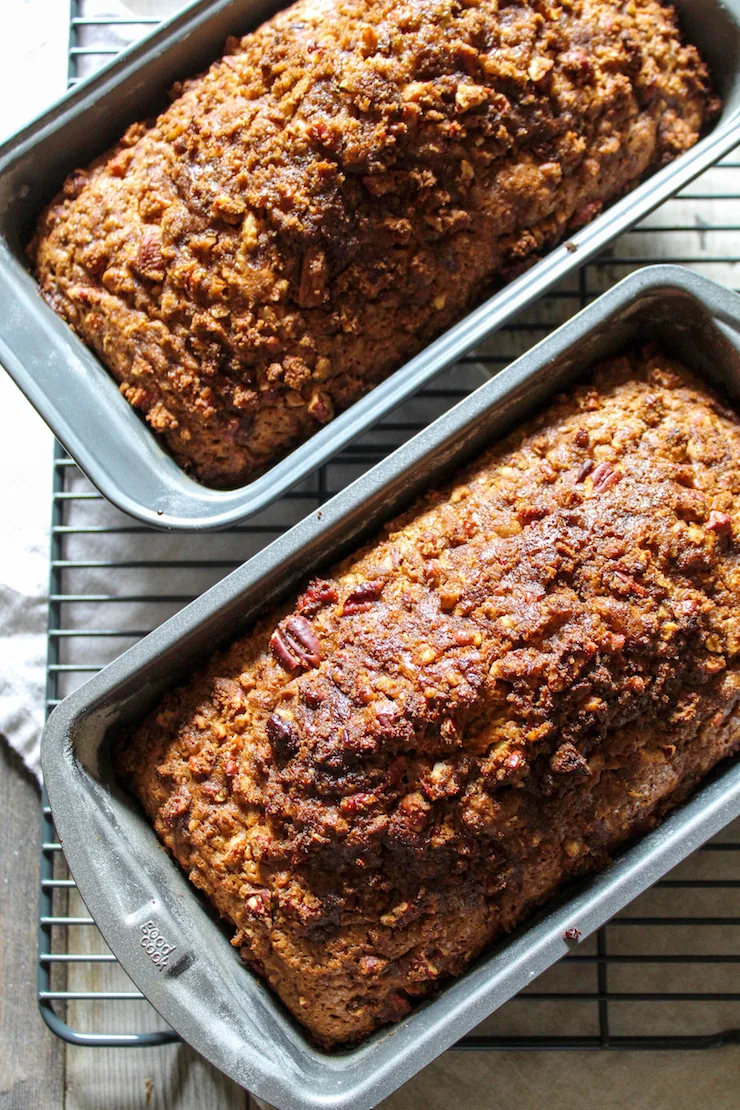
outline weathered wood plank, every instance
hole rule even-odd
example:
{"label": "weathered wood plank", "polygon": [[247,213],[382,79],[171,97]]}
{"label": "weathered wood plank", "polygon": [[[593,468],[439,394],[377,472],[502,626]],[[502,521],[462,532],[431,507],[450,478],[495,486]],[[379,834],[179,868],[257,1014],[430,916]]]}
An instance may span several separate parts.
{"label": "weathered wood plank", "polygon": [[0,1107],[4,1110],[42,1110],[63,1105],[64,1055],[62,1043],[47,1029],[38,1012],[36,1001],[36,937],[39,879],[39,792],[36,784],[22,766],[19,759],[2,741],[0,745],[0,813],[2,817],[0,836]]}

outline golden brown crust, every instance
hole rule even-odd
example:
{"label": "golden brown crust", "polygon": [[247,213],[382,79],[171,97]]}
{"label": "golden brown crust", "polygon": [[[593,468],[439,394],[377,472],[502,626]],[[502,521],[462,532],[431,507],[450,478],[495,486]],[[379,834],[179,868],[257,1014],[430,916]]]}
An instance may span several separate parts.
{"label": "golden brown crust", "polygon": [[44,295],[93,349],[179,461],[206,483],[232,486],[247,479],[344,408],[457,318],[494,279],[506,279],[571,227],[588,221],[608,202],[693,144],[717,109],[704,64],[694,47],[682,44],[673,9],[656,0],[520,0],[301,0],[237,43],[204,75],[183,85],[175,102],[150,126],[135,124],[120,145],[87,170],[75,172],[41,218],[30,254]]}
{"label": "golden brown crust", "polygon": [[650,827],[738,742],[740,600],[740,421],[679,365],[656,353],[619,358],[598,370],[594,379],[487,453],[450,487],[430,494],[369,544],[211,662],[206,671],[168,697],[118,750],[119,766],[175,857],[237,931],[234,943],[322,1044],[360,1039],[455,973],[568,877],[601,866],[622,842]]}

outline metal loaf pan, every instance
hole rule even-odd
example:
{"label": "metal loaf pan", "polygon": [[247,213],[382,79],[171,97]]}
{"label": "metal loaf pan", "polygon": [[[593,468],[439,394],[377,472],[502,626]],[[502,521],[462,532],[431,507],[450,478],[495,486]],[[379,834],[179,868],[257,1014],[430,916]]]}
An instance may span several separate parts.
{"label": "metal loaf pan", "polygon": [[[724,766],[657,830],[623,852],[605,872],[579,882],[495,948],[433,1000],[420,1005],[399,1025],[383,1030],[358,1047],[330,1055],[317,1050],[271,992],[242,965],[228,937],[180,869],[163,850],[143,813],[115,782],[108,750],[111,731],[139,720],[162,693],[253,622],[258,612],[359,542],[412,499],[573,382],[596,361],[646,337],[659,341],[740,401],[740,297],[688,271],[668,266],[649,268],[629,277],[338,495],[132,648],[55,708],[44,731],[42,755],[47,788],[64,851],[85,902],[111,948],[139,988],[178,1033],[217,1066],[258,1096],[285,1110],[362,1110],[375,1105],[566,953],[565,930],[574,926],[586,937],[740,812],[740,763]],[[171,947],[165,967],[151,938]]]}
{"label": "metal loaf pan", "polygon": [[95,357],[42,300],[24,262],[23,249],[38,214],[74,167],[86,164],[117,140],[132,120],[150,115],[174,80],[196,72],[220,54],[226,35],[251,29],[283,4],[274,0],[198,0],[64,98],[0,149],[0,360],[99,490],[122,510],[150,525],[172,529],[197,530],[225,527],[249,516],[286,491],[462,354],[584,262],[732,148],[740,139],[740,0],[675,0],[685,33],[704,53],[724,103],[723,115],[709,135],[677,161],[656,174],[571,238],[576,250],[559,247],[488,300],[289,455],[247,485],[229,492],[209,490],[186,475],[120,394],[117,386]]}

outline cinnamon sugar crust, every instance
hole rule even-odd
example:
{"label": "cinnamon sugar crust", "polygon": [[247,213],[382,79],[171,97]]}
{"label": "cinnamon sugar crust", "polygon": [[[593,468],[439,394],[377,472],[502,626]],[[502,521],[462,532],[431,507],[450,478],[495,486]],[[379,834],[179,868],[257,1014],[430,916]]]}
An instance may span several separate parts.
{"label": "cinnamon sugar crust", "polygon": [[407,0],[301,0],[228,48],[207,73],[176,87],[174,103],[154,121],[133,124],[119,144],[87,169],[74,172],[40,219],[29,253],[43,295],[97,355],[180,464],[206,485],[234,486],[247,481],[346,407],[460,317],[487,289],[519,272],[570,229],[591,220],[607,204],[693,145],[719,108],[697,49],[682,40],[674,10],[658,0]]}

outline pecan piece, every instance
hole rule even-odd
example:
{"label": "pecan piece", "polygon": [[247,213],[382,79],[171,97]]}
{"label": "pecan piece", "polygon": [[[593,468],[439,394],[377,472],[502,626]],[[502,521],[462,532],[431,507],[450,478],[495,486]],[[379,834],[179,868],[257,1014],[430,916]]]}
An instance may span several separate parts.
{"label": "pecan piece", "polygon": [[517,511],[517,518],[520,524],[525,525],[541,520],[548,515],[549,510],[546,506],[531,505],[527,505]]}
{"label": "pecan piece", "polygon": [[144,233],[140,242],[134,268],[141,277],[153,282],[162,282],[164,278],[164,262],[161,250],[161,229],[155,225],[150,225],[145,228]]}
{"label": "pecan piece", "polygon": [[265,917],[269,912],[271,897],[270,890],[263,888],[252,890],[247,896],[245,902],[245,908],[248,916],[258,918]]}
{"label": "pecan piece", "polygon": [[731,530],[731,518],[727,513],[714,510],[710,510],[709,517],[706,526],[708,529],[722,535],[728,534]]}
{"label": "pecan piece", "polygon": [[434,979],[439,976],[439,969],[427,956],[422,953],[412,954],[408,962],[407,973],[408,977],[411,982],[422,982]]}
{"label": "pecan piece", "polygon": [[160,817],[167,824],[172,824],[179,817],[186,813],[190,808],[192,800],[191,794],[189,788],[185,785],[181,785],[167,800],[160,810]]}
{"label": "pecan piece", "polygon": [[287,761],[295,754],[298,748],[299,739],[295,728],[293,724],[275,712],[266,722],[266,733],[275,757],[281,761]]}
{"label": "pecan piece", "polygon": [[596,466],[591,475],[592,479],[594,492],[600,493],[605,491],[618,483],[624,477],[623,473],[609,462],[603,461]]}
{"label": "pecan piece", "polygon": [[616,654],[623,650],[626,642],[626,638],[622,633],[605,632],[601,640],[601,648],[606,651]]}
{"label": "pecan piece", "polygon": [[314,709],[318,708],[325,699],[325,693],[319,688],[313,688],[309,686],[304,686],[300,692],[301,699],[309,708]]}
{"label": "pecan piece", "polygon": [[334,412],[332,400],[326,392],[319,390],[314,390],[308,403],[307,408],[308,412],[321,424],[326,424],[332,419]]}
{"label": "pecan piece", "polygon": [[402,797],[399,803],[394,818],[394,824],[398,827],[403,827],[414,832],[421,832],[427,821],[431,808],[431,804],[420,791],[416,790]]}
{"label": "pecan piece", "polygon": [[303,616],[297,615],[288,618],[275,631],[270,640],[270,647],[276,659],[285,669],[290,671],[317,666],[320,660],[320,646],[319,641],[310,623]]}
{"label": "pecan piece", "polygon": [[546,482],[551,483],[557,479],[558,473],[547,458],[543,458],[540,463],[540,469],[544,479]]}
{"label": "pecan piece", "polygon": [[593,470],[595,465],[593,459],[588,458],[582,465],[577,475],[576,480],[577,483],[582,483]]}
{"label": "pecan piece", "polygon": [[375,794],[367,792],[359,792],[343,798],[340,803],[341,812],[346,815],[353,815],[367,810],[378,800]]}
{"label": "pecan piece", "polygon": [[376,709],[375,716],[378,723],[381,727],[391,727],[399,720],[400,712],[396,705],[392,702],[384,702]]}
{"label": "pecan piece", "polygon": [[379,598],[383,590],[384,582],[378,579],[362,583],[354,588],[345,600],[343,605],[342,616],[351,615],[364,612],[370,609],[373,602]]}
{"label": "pecan piece", "polygon": [[228,799],[228,792],[223,781],[215,780],[211,778],[202,783],[201,790],[212,802],[222,803]]}
{"label": "pecan piece", "polygon": [[449,611],[455,608],[462,595],[462,590],[458,584],[448,582],[439,590],[439,599],[441,608],[445,611]]}
{"label": "pecan piece", "polygon": [[387,927],[395,927],[395,925],[412,915],[412,905],[406,900],[402,900],[393,907],[380,916],[380,923]]}
{"label": "pecan piece", "polygon": [[640,597],[645,597],[649,596],[649,590],[636,581],[632,576],[618,569],[615,573],[616,585],[617,592],[628,595],[633,594]]}
{"label": "pecan piece", "polygon": [[338,599],[336,588],[331,581],[318,578],[310,583],[307,589],[298,599],[297,608],[300,614],[311,616],[315,615],[321,608],[329,604],[335,603]]}
{"label": "pecan piece", "polygon": [[495,781],[500,783],[508,781],[521,775],[527,768],[527,762],[521,751],[514,751],[509,753],[495,771],[494,776]]}
{"label": "pecan piece", "polygon": [[329,150],[337,150],[340,144],[342,132],[339,123],[333,124],[320,120],[309,125],[306,129],[306,133],[308,137],[319,145]]}
{"label": "pecan piece", "polygon": [[421,789],[429,801],[435,801],[441,798],[454,796],[459,793],[462,789],[467,768],[466,764],[454,765],[447,761],[436,761],[431,770],[420,782]]}
{"label": "pecan piece", "polygon": [[300,668],[300,662],[291,652],[288,645],[278,629],[273,634],[270,640],[270,647],[273,654],[276,659],[286,670],[291,671]]}
{"label": "pecan piece", "polygon": [[359,960],[358,967],[361,974],[367,976],[380,975],[388,966],[389,960],[373,956],[364,956]]}
{"label": "pecan piece", "polygon": [[565,72],[571,75],[577,84],[585,84],[593,82],[595,71],[592,59],[584,49],[576,47],[561,55],[560,63]]}
{"label": "pecan piece", "polygon": [[554,62],[551,58],[543,56],[535,56],[530,63],[528,70],[529,79],[535,84],[541,83],[548,75],[554,66]]}

